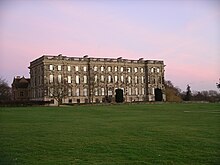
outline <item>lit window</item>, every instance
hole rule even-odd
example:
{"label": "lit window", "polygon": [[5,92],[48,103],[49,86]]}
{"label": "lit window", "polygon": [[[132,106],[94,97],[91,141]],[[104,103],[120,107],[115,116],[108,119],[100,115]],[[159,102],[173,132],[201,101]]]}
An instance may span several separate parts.
{"label": "lit window", "polygon": [[132,89],[130,88],[128,88],[128,95],[132,95]]}
{"label": "lit window", "polygon": [[104,75],[101,75],[101,81],[104,82]]}
{"label": "lit window", "polygon": [[87,96],[87,88],[84,88],[83,91],[83,95],[86,96]]}
{"label": "lit window", "polygon": [[109,65],[108,70],[110,73],[111,71],[111,67]]}
{"label": "lit window", "polygon": [[53,65],[49,65],[49,70],[53,70]]}
{"label": "lit window", "polygon": [[142,95],[146,94],[145,93],[145,91],[143,87],[142,89]]}
{"label": "lit window", "polygon": [[137,72],[138,69],[136,68],[134,68],[134,72]]}
{"label": "lit window", "polygon": [[118,82],[118,76],[116,74],[115,78],[115,82]]}
{"label": "lit window", "polygon": [[121,72],[123,72],[123,67],[121,67]]}
{"label": "lit window", "polygon": [[124,82],[124,78],[125,77],[121,76],[121,82]]}
{"label": "lit window", "polygon": [[141,72],[144,72],[144,70],[145,69],[141,68]]}
{"label": "lit window", "polygon": [[58,83],[61,83],[61,75],[58,75]]}
{"label": "lit window", "polygon": [[98,89],[96,87],[94,90],[95,95],[97,96],[98,94]]}
{"label": "lit window", "polygon": [[50,75],[49,78],[49,82],[52,83],[53,83],[53,75]]}
{"label": "lit window", "polygon": [[135,94],[138,95],[138,88],[135,88]]}
{"label": "lit window", "polygon": [[71,83],[71,76],[68,76],[68,83]]}
{"label": "lit window", "polygon": [[131,76],[128,76],[128,83],[131,83]]}
{"label": "lit window", "polygon": [[72,95],[72,91],[71,88],[68,88],[68,96],[71,96]]}
{"label": "lit window", "polygon": [[139,77],[135,76],[135,83],[138,83],[138,78]]}
{"label": "lit window", "polygon": [[61,65],[58,65],[58,71],[61,71]]}
{"label": "lit window", "polygon": [[87,67],[85,65],[83,68],[84,71],[87,71]]}
{"label": "lit window", "polygon": [[161,72],[160,71],[159,67],[158,69],[157,67],[157,73]]}
{"label": "lit window", "polygon": [[94,71],[97,71],[98,67],[96,66],[94,66]]}
{"label": "lit window", "polygon": [[84,83],[87,83],[87,76],[84,75]]}
{"label": "lit window", "polygon": [[129,68],[131,67],[127,68],[128,72],[131,72],[131,68]]}
{"label": "lit window", "polygon": [[80,94],[80,89],[78,87],[76,90],[76,96],[79,96]]}
{"label": "lit window", "polygon": [[117,72],[117,67],[115,67],[115,72]]}
{"label": "lit window", "polygon": [[109,83],[112,82],[112,78],[110,74],[108,77],[108,81]]}
{"label": "lit window", "polygon": [[76,83],[79,84],[80,80],[78,75],[76,75]]}
{"label": "lit window", "polygon": [[67,66],[67,70],[70,71],[71,71],[71,67],[69,66]]}
{"label": "lit window", "polygon": [[99,76],[95,75],[94,80],[94,82],[97,82],[98,81],[98,77]]}
{"label": "lit window", "polygon": [[75,68],[75,71],[79,71],[79,67],[77,65]]}
{"label": "lit window", "polygon": [[105,95],[104,91],[105,92],[104,88],[101,88],[101,95],[104,96]]}
{"label": "lit window", "polygon": [[101,71],[104,71],[104,66],[101,66]]}
{"label": "lit window", "polygon": [[154,88],[152,88],[152,93],[154,96]]}
{"label": "lit window", "polygon": [[151,68],[151,72],[153,73],[154,72],[154,68]]}

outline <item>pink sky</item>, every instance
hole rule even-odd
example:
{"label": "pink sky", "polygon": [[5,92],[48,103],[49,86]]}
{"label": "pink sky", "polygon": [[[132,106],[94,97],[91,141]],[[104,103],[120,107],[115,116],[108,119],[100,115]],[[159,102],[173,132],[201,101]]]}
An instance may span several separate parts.
{"label": "pink sky", "polygon": [[116,58],[120,56],[124,58],[133,59],[140,59],[138,58],[164,60],[166,67],[165,79],[170,80],[184,91],[187,84],[191,85],[192,90],[217,90],[215,83],[217,82],[220,77],[220,3],[216,0],[186,1],[172,1],[168,0],[162,1],[155,1],[151,0],[141,1],[128,0],[122,1],[95,1],[64,1],[58,0],[54,1],[44,0],[34,1],[20,0],[4,0],[0,2],[0,54],[1,58],[0,65],[0,76],[4,78],[11,84],[14,76],[19,75],[29,77],[29,73],[28,66],[31,61],[45,54],[50,54],[57,55],[61,53],[68,56],[77,56],[81,57],[86,54],[92,57],[111,57]]}

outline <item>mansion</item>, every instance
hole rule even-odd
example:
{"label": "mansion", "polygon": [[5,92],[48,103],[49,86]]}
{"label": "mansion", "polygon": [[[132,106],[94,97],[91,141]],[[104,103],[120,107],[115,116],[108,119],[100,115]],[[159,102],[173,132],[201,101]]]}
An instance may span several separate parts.
{"label": "mansion", "polygon": [[[53,104],[57,105],[59,103],[91,103],[114,102],[127,102],[150,101],[166,101],[164,82],[164,68],[165,66],[163,61],[138,59],[139,60],[132,60],[120,58],[94,58],[86,56],[82,57],[68,57],[61,54],[57,56],[45,55],[31,62],[29,67],[30,71],[30,94],[29,96],[31,100],[42,101],[49,101]],[[115,98],[119,97],[119,101]]]}

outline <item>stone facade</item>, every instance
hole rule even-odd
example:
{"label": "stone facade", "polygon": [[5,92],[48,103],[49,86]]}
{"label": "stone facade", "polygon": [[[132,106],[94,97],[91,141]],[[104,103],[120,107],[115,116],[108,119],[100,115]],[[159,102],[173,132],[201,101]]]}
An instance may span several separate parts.
{"label": "stone facade", "polygon": [[145,60],[141,59],[137,60],[131,60],[120,58],[115,59],[109,58],[91,58],[87,56],[81,57],[69,57],[61,55],[55,56],[44,55],[30,63],[31,89],[31,100],[38,100],[51,101],[56,105],[58,100],[54,96],[56,90],[56,95],[62,97],[62,103],[87,103],[110,102],[115,102],[115,89],[123,89],[123,97],[125,102],[144,101],[155,101],[155,89],[158,89],[161,93],[161,100],[165,101],[164,74],[164,65],[163,61],[151,60]]}

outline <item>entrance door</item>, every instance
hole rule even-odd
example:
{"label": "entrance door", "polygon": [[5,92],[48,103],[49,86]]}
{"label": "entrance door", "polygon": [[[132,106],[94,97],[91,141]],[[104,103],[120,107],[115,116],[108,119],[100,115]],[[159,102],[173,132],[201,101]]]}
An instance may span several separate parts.
{"label": "entrance door", "polygon": [[123,98],[123,90],[121,89],[116,89],[115,92],[116,92],[115,101],[118,103],[122,103],[124,99]]}
{"label": "entrance door", "polygon": [[156,88],[155,91],[155,101],[162,101],[162,90],[158,88]]}

